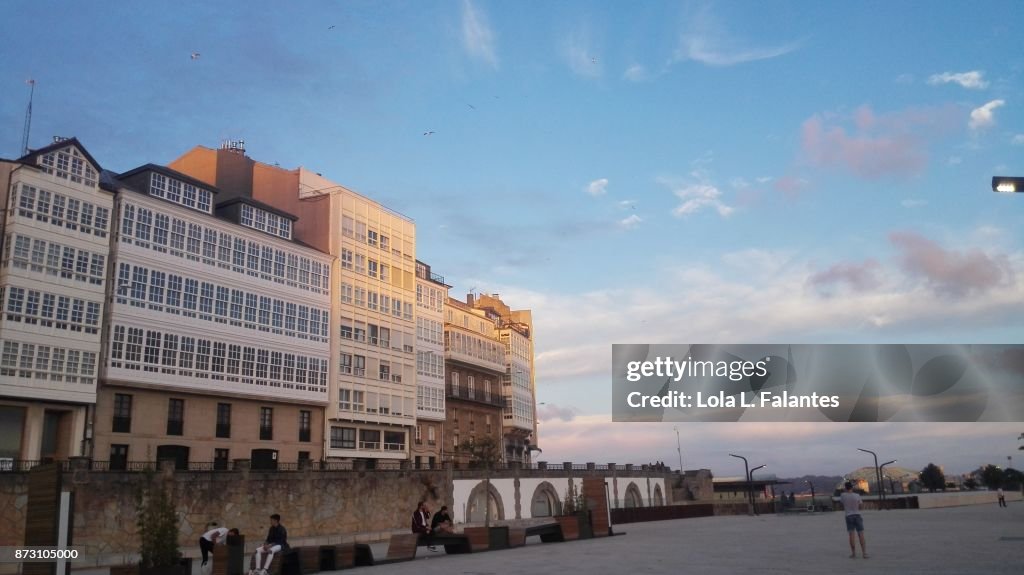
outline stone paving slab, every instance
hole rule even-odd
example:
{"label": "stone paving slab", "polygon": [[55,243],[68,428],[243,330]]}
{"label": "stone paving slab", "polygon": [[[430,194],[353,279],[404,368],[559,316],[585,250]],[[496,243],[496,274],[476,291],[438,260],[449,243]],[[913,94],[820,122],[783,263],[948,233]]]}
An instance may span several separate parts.
{"label": "stone paving slab", "polygon": [[416,561],[357,569],[357,573],[444,575],[579,573],[598,574],[663,574],[696,573],[718,575],[761,573],[832,575],[878,573],[935,575],[942,574],[1018,574],[1024,572],[1024,523],[1024,503],[1013,503],[1005,510],[992,505],[923,510],[866,511],[864,517],[870,559],[849,559],[847,537],[842,513],[715,517],[619,525],[615,530],[628,532],[625,536],[566,543],[542,544],[533,541],[525,548],[455,556],[420,550]]}

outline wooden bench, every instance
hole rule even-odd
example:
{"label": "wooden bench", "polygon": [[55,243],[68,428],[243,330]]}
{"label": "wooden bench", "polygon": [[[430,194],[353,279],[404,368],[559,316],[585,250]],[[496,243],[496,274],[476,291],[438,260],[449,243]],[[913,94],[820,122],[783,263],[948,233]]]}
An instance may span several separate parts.
{"label": "wooden bench", "polygon": [[319,547],[314,547],[308,546],[306,547],[301,547],[297,549],[301,568],[301,575],[306,575],[319,572],[320,568],[321,560]]}
{"label": "wooden bench", "polygon": [[344,543],[335,545],[325,545],[319,547],[320,565],[320,571],[332,571],[352,568],[358,566],[371,566],[375,564],[372,550],[368,544],[360,543]]}
{"label": "wooden bench", "polygon": [[470,538],[463,534],[437,534],[430,537],[414,533],[396,534],[391,536],[386,560],[389,562],[414,560],[417,548],[423,546],[444,546],[446,554],[455,554],[468,553],[476,549],[470,546]]}
{"label": "wooden bench", "polygon": [[512,548],[525,546],[526,542],[526,534],[527,530],[524,528],[510,528],[509,533],[509,547]]}
{"label": "wooden bench", "polygon": [[525,528],[525,537],[539,535],[542,542],[560,542],[565,541],[560,523],[550,523],[532,526]]}
{"label": "wooden bench", "polygon": [[[301,575],[301,567],[298,553],[296,549],[290,549],[285,552],[275,553],[268,571],[268,575]],[[250,555],[249,565],[251,569],[257,569],[255,562],[255,550]],[[261,560],[265,562],[267,554],[263,554]],[[262,566],[257,567],[262,569]]]}

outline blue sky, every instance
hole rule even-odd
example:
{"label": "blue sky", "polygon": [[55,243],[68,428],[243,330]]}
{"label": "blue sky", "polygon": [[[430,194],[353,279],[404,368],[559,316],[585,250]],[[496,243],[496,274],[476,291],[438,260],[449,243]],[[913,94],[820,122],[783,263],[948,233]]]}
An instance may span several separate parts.
{"label": "blue sky", "polygon": [[[224,139],[244,139],[252,158],[285,167],[306,166],[417,219],[419,256],[452,282],[459,297],[471,288],[500,293],[512,306],[534,308],[538,337],[539,392],[547,427],[542,443],[553,460],[608,457],[614,446],[576,440],[608,419],[610,344],[618,342],[1019,342],[1024,309],[1023,199],[989,192],[992,174],[1024,175],[1024,57],[1018,38],[1024,19],[1018,3],[756,2],[477,2],[306,2],[302,12],[283,10],[280,3],[109,2],[99,11],[83,3],[15,2],[6,5],[10,28],[1,39],[0,122],[9,127],[0,156],[17,156],[29,77],[37,81],[31,146],[45,145],[53,135],[78,136],[105,168],[122,171],[147,162],[167,163],[196,144],[216,146]],[[617,449],[619,459],[675,459],[671,428],[614,426],[640,443]],[[1015,449],[1016,426],[972,426],[994,462]],[[734,444],[725,438],[708,446],[694,440],[696,465]],[[976,462],[951,458],[947,466],[972,468]],[[793,462],[792,471],[817,471]]]}

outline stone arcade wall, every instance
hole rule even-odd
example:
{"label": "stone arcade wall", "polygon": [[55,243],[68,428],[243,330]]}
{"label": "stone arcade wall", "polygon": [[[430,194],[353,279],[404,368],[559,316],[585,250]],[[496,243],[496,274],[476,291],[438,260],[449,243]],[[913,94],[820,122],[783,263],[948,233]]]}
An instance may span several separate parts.
{"label": "stone arcade wall", "polygon": [[[392,532],[408,532],[411,513],[419,500],[426,500],[434,511],[444,504],[458,511],[464,507],[454,482],[467,486],[481,482],[486,474],[477,470],[382,470],[262,472],[244,469],[228,472],[196,472],[174,471],[168,468],[150,476],[153,481],[165,482],[172,489],[180,521],[180,544],[188,556],[198,556],[196,541],[207,522],[215,521],[224,526],[240,528],[250,547],[261,541],[269,525],[269,514],[280,513],[293,546],[387,539]],[[75,490],[74,545],[84,547],[89,559],[76,566],[123,564],[137,559],[136,492],[147,480],[146,473],[132,472],[91,471],[81,468],[65,474],[63,488]],[[569,464],[545,469],[513,469],[492,471],[494,483],[512,485],[521,481],[547,480],[563,486],[569,477],[615,477],[642,485],[647,506],[646,485],[664,484],[667,473],[645,470],[573,465]],[[15,545],[23,543],[28,473],[0,473],[0,545]],[[530,493],[517,497],[507,495],[505,520],[528,519]]]}

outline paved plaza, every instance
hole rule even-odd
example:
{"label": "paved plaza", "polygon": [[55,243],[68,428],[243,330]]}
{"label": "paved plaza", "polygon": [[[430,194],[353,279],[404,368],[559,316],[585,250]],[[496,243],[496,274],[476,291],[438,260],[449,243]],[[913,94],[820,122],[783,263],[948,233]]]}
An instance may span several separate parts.
{"label": "paved plaza", "polygon": [[[1013,503],[1005,510],[992,505],[923,510],[867,511],[864,515],[870,559],[850,559],[842,513],[715,517],[620,525],[616,530],[626,532],[626,536],[555,544],[541,544],[532,537],[528,547],[468,555],[448,556],[419,548],[417,561],[357,569],[361,573],[472,575],[601,573],[704,574],[784,573],[833,574],[861,573],[926,574],[991,574],[1024,572],[1024,503]],[[386,544],[375,544],[374,556],[386,556]]]}

